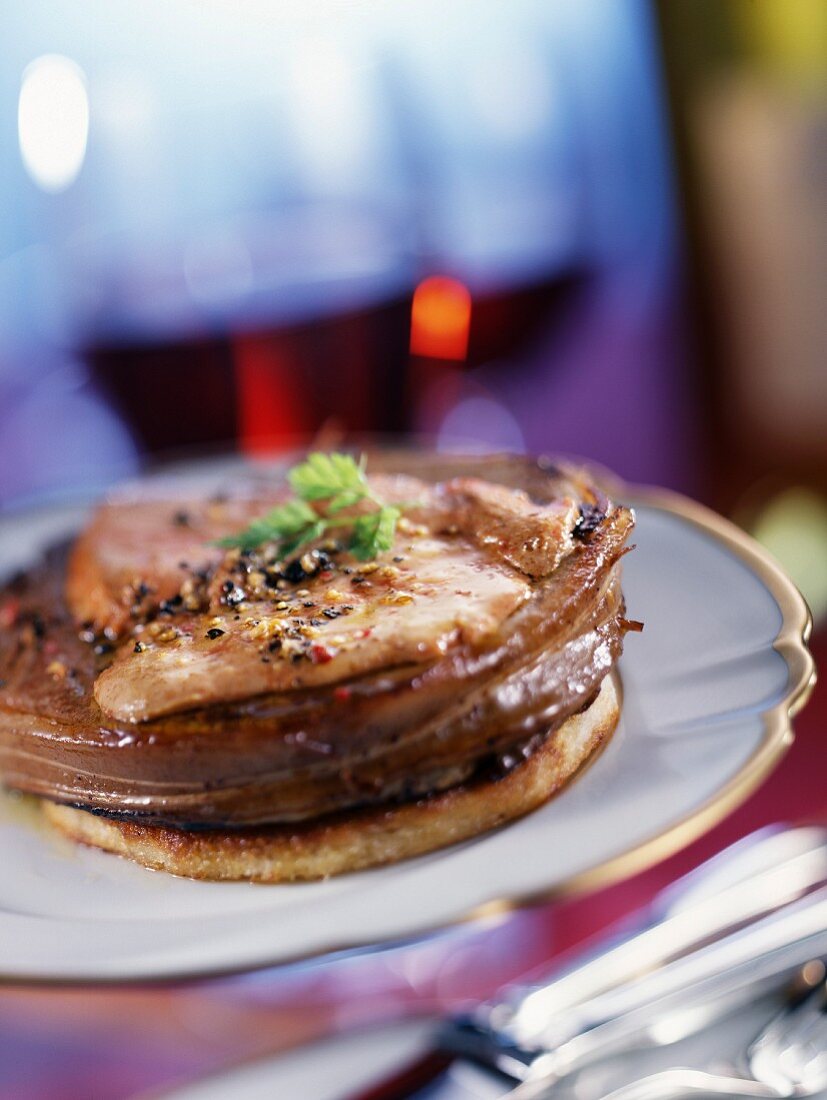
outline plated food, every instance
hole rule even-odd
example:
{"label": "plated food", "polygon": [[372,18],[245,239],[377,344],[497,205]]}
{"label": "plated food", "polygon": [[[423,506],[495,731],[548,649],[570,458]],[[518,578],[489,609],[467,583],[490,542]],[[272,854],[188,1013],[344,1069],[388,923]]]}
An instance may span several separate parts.
{"label": "plated food", "polygon": [[225,494],[198,497],[177,487],[130,487],[101,505],[79,537],[9,583],[0,595],[0,774],[6,786],[37,796],[49,821],[79,840],[178,874],[204,878],[273,881],[316,878],[417,855],[476,835],[539,806],[565,782],[612,732],[621,706],[613,670],[632,622],[626,619],[618,570],[635,519],[630,510],[609,500],[584,470],[512,457],[460,458],[410,453],[372,455],[366,466],[347,455],[314,455],[283,477],[252,479]]}

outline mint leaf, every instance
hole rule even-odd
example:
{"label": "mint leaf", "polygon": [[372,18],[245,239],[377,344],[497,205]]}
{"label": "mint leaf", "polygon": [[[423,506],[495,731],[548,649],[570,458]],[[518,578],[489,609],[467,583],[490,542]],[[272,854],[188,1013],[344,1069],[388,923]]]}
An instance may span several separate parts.
{"label": "mint leaf", "polygon": [[357,503],[364,498],[365,494],[357,490],[345,490],[333,497],[329,502],[326,511],[328,515],[334,515],[340,511]]}
{"label": "mint leaf", "polygon": [[365,475],[365,464],[363,459],[358,465],[351,455],[337,453],[327,454],[315,452],[289,472],[288,479],[295,493],[302,499],[308,501],[347,496],[340,507],[345,507],[370,494]]}
{"label": "mint leaf", "polygon": [[[296,537],[320,522],[317,513],[303,500],[291,500],[284,504],[276,507],[264,516],[254,520],[244,529],[236,534],[215,540],[215,545],[227,548],[254,549],[263,543]],[[308,541],[307,537],[301,537],[301,542]],[[312,534],[309,538],[318,537]]]}
{"label": "mint leaf", "polygon": [[383,505],[375,512],[358,517],[354,521],[350,550],[359,560],[369,560],[376,557],[379,552],[390,549],[393,544],[397,523],[401,513],[400,509],[389,505]]}
{"label": "mint leaf", "polygon": [[297,551],[300,547],[321,537],[325,532],[327,525],[324,520],[320,519],[298,531],[291,537],[283,539],[280,546],[280,553],[285,557]]}
{"label": "mint leaf", "polygon": [[[269,542],[278,542],[280,555],[286,556],[322,536],[331,528],[352,527],[350,549],[360,560],[369,560],[393,545],[397,522],[405,505],[398,506],[386,505],[372,493],[366,477],[366,456],[362,456],[358,462],[348,454],[315,452],[288,472],[288,480],[297,497],[273,509],[267,514],[254,520],[242,531],[215,541],[215,546],[251,550]],[[366,514],[357,516],[337,514],[366,500],[376,509]],[[322,516],[311,506],[310,501],[326,501]]]}

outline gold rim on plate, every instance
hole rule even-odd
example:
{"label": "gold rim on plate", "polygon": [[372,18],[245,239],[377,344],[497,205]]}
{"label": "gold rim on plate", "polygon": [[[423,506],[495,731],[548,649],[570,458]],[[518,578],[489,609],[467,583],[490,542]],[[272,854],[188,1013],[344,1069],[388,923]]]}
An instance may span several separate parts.
{"label": "gold rim on plate", "polygon": [[555,900],[602,889],[651,867],[691,844],[748,799],[781,760],[794,741],[792,719],[806,704],[816,683],[816,667],[808,646],[813,620],[805,599],[777,562],[754,538],[714,511],[672,490],[643,486],[626,487],[624,499],[674,514],[717,538],[759,577],[778,604],[783,619],[772,648],[783,657],[789,672],[788,689],[783,699],[763,713],[764,736],[754,753],[735,776],[700,807],[664,831],[626,851],[545,891],[510,902],[505,899],[487,903],[474,911],[476,917]]}

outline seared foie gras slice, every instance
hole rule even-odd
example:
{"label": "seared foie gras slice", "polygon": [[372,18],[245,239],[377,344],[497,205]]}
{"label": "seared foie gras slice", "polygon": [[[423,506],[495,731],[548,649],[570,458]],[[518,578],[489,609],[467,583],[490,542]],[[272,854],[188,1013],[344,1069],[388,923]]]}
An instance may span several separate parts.
{"label": "seared foie gras slice", "polygon": [[288,598],[242,600],[243,612],[222,608],[218,615],[179,617],[180,626],[167,628],[171,636],[141,633],[147,642],[126,646],[95,684],[95,697],[104,713],[122,721],[142,721],[178,711],[239,700],[268,692],[306,689],[349,680],[386,668],[432,662],[458,643],[482,645],[531,594],[527,580],[509,568],[486,562],[479,550],[458,540],[420,538],[412,542],[403,536],[396,548],[399,561],[364,574],[352,560],[349,574],[326,572],[306,580],[301,598],[288,591],[277,594]]}
{"label": "seared foie gras slice", "polygon": [[[573,547],[572,533],[579,513],[573,498],[540,505],[520,492],[468,477],[434,487],[410,478],[375,478],[373,487],[388,501],[416,498],[416,507],[400,523],[394,547],[377,563],[364,566],[347,554],[304,555],[320,567],[289,587],[274,585],[271,565],[259,554],[227,553],[213,573],[203,614],[187,610],[188,590],[169,596],[174,570],[162,570],[170,561],[168,503],[157,509],[157,533],[152,533],[146,504],[141,511],[142,538],[131,562],[117,525],[124,506],[110,505],[117,516],[94,521],[109,534],[103,552],[110,562],[116,545],[120,570],[142,578],[151,591],[163,591],[169,616],[162,630],[146,629],[138,614],[134,632],[139,644],[123,646],[114,664],[98,679],[94,696],[104,712],[117,720],[136,722],[187,709],[247,698],[267,692],[303,689],[352,679],[386,668],[433,661],[460,644],[481,647],[531,594],[531,579],[549,576]],[[178,557],[199,560],[203,523],[197,523],[188,547],[177,532],[171,540]],[[162,548],[150,564],[144,542]],[[128,528],[132,534],[136,520],[130,514]]]}
{"label": "seared foie gras slice", "polygon": [[[126,617],[129,635],[106,639],[73,618],[64,601],[65,558],[55,557],[0,590],[0,682],[0,772],[6,785],[64,803],[176,829],[231,829],[303,821],[365,807],[407,803],[467,781],[494,756],[518,760],[542,738],[551,736],[590,701],[619,657],[626,628],[618,567],[634,520],[629,510],[612,504],[581,473],[517,458],[472,459],[416,455],[411,468],[423,474],[419,487],[398,475],[382,489],[390,499],[415,500],[394,548],[366,566],[342,554],[313,551],[305,562],[275,563],[219,551],[201,593],[203,612],[168,596],[169,607]],[[245,662],[216,692],[216,700],[137,721],[119,719],[101,710],[92,693],[117,662],[174,652],[180,637],[203,653],[219,652],[235,629],[244,630]],[[278,691],[254,682],[253,665],[270,677],[275,654],[293,643],[306,655],[279,666],[278,674],[302,678]],[[202,533],[172,521],[181,500],[165,502],[155,521],[189,533],[189,558],[202,546]],[[380,622],[371,671],[355,674],[361,646]],[[305,618],[310,634],[281,638],[282,614]],[[174,705],[186,705],[177,676],[172,676]],[[244,500],[270,500],[259,484]],[[429,578],[434,592],[408,601]],[[513,511],[513,530],[503,518],[503,505]],[[397,469],[408,469],[407,456],[399,455]],[[560,543],[549,537],[558,523]],[[429,561],[428,545],[440,552]]]}

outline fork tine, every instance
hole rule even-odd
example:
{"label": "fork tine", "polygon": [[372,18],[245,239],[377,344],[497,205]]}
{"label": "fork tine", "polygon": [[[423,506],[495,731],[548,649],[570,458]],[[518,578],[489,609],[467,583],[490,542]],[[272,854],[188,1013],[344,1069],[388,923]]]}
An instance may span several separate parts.
{"label": "fork tine", "polygon": [[752,1073],[760,1080],[764,1080],[779,1088],[796,1089],[806,1083],[813,1086],[802,1094],[808,1095],[827,1087],[827,1004],[825,983],[822,979],[810,993],[793,1006],[784,1010],[772,1020],[748,1049],[747,1062]]}

